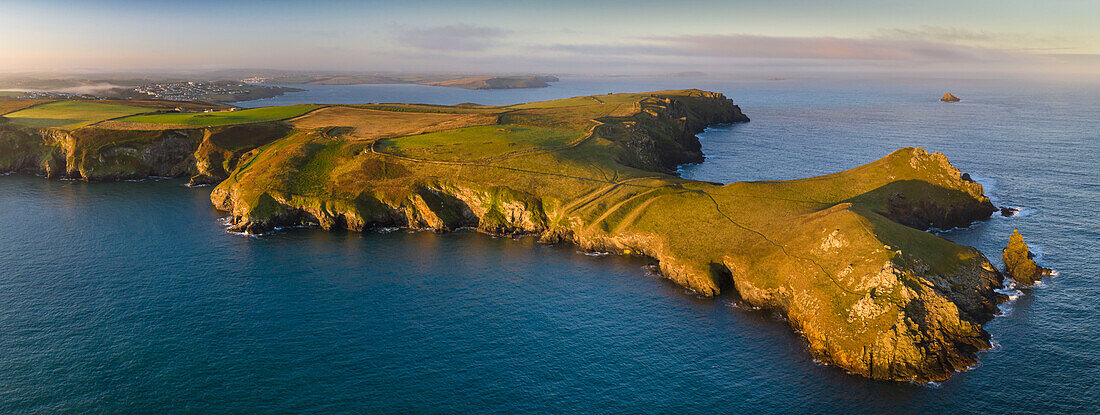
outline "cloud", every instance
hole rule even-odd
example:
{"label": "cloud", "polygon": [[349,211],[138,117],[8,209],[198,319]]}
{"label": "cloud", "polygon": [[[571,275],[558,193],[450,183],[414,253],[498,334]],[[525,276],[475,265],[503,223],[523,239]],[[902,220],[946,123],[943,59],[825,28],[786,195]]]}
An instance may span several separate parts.
{"label": "cloud", "polygon": [[461,24],[424,29],[415,29],[407,30],[397,35],[396,40],[408,46],[425,50],[442,51],[483,51],[495,46],[503,38],[512,32],[489,27]]}
{"label": "cloud", "polygon": [[688,35],[644,38],[632,43],[616,44],[554,45],[550,49],[563,52],[592,55],[637,55],[732,58],[876,60],[881,61],[943,61],[982,60],[1001,55],[997,50],[938,42],[908,39],[864,39],[829,37],[782,37],[738,34],[740,35]]}
{"label": "cloud", "polygon": [[880,29],[872,33],[872,38],[881,40],[896,41],[934,42],[946,44],[964,45],[1007,50],[1064,50],[1073,48],[1067,45],[1067,40],[1061,37],[1043,36],[1021,33],[991,32],[951,27],[935,26],[921,26],[916,28],[908,28]]}

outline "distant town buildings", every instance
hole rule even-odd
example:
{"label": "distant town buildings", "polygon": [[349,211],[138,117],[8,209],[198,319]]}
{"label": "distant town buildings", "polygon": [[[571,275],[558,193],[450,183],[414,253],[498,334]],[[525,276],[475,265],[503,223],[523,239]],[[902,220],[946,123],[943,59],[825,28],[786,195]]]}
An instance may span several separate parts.
{"label": "distant town buildings", "polygon": [[205,99],[212,95],[223,96],[218,100],[231,101],[233,100],[223,97],[249,93],[251,89],[255,87],[242,82],[197,82],[190,81],[186,82],[154,83],[133,88],[136,93],[148,95],[152,98],[177,101],[189,101]]}
{"label": "distant town buildings", "polygon": [[241,82],[254,84],[258,84],[267,83],[273,79],[269,77],[265,77],[255,76],[248,78],[242,79]]}

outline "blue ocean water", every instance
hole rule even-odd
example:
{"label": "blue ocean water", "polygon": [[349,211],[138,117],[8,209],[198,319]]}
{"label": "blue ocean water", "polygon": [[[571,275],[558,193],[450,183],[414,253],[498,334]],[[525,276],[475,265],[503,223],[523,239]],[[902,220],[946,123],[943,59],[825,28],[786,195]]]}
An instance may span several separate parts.
{"label": "blue ocean water", "polygon": [[[987,326],[997,348],[980,354],[980,366],[937,385],[872,381],[815,363],[785,323],[768,313],[739,309],[727,298],[701,298],[651,273],[644,260],[583,255],[568,247],[539,245],[530,238],[495,238],[470,232],[443,234],[401,231],[361,234],[298,228],[256,238],[228,234],[209,202],[209,188],[185,188],[179,180],[89,184],[15,175],[0,178],[0,413],[216,412],[221,413],[321,412],[634,413],[670,412],[1015,413],[1097,413],[1100,399],[1100,245],[1100,86],[996,81],[849,81],[827,80],[737,81],[697,78],[568,78],[550,88],[534,90],[471,91],[415,86],[310,87],[310,91],[266,100],[261,105],[309,102],[404,102],[501,104],[597,93],[695,87],[727,93],[753,119],[751,123],[716,127],[701,135],[707,162],[682,169],[685,177],[715,181],[798,178],[855,167],[908,145],[946,153],[955,165],[979,178],[997,204],[1023,208],[1015,218],[995,218],[943,236],[981,249],[996,265],[1012,228],[1019,228],[1045,265],[1058,271],[1036,288],[1024,290]],[[964,100],[954,105],[935,101],[948,90]]]}

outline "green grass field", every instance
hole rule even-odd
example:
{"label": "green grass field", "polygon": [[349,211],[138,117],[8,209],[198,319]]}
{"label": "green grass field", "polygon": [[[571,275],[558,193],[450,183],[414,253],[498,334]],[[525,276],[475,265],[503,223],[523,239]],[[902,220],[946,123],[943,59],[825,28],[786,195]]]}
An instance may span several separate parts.
{"label": "green grass field", "polygon": [[378,151],[396,155],[420,159],[446,161],[467,161],[494,157],[514,152],[544,148],[552,148],[563,147],[583,136],[583,132],[547,128],[510,125],[493,125],[463,128],[457,130],[431,133],[378,141]]}
{"label": "green grass field", "polygon": [[175,113],[140,115],[123,118],[117,121],[123,122],[201,126],[219,126],[282,120],[296,117],[324,106],[303,104],[290,106],[267,107],[234,111],[225,111],[205,113]]}
{"label": "green grass field", "polygon": [[150,108],[146,108],[124,105],[108,104],[86,101],[60,101],[40,105],[14,112],[6,115],[14,124],[26,127],[39,128],[57,127],[67,129],[76,129],[94,123],[114,118],[149,112]]}
{"label": "green grass field", "polygon": [[515,109],[555,108],[568,107],[576,107],[590,105],[597,105],[602,103],[590,96],[580,97],[570,98],[548,101],[537,102],[514,105],[506,108]]}

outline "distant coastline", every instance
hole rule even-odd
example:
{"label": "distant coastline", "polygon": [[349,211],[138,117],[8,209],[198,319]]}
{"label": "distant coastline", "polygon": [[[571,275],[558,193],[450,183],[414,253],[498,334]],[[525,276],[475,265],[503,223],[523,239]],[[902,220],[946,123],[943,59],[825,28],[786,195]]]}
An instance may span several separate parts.
{"label": "distant coastline", "polygon": [[549,87],[550,83],[559,81],[558,77],[551,75],[476,75],[462,74],[440,75],[421,74],[405,75],[351,74],[310,74],[300,75],[254,76],[243,80],[247,82],[284,85],[364,85],[387,84],[411,84],[479,90],[502,89],[537,88]]}

